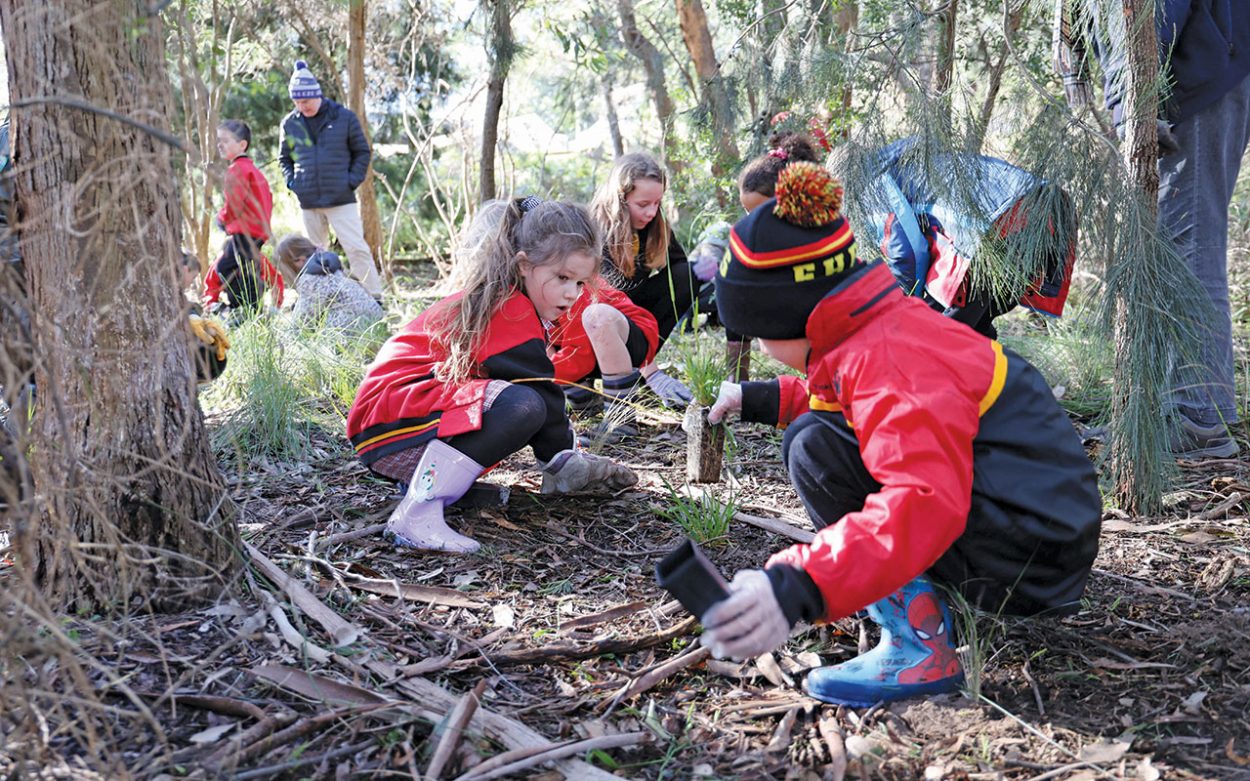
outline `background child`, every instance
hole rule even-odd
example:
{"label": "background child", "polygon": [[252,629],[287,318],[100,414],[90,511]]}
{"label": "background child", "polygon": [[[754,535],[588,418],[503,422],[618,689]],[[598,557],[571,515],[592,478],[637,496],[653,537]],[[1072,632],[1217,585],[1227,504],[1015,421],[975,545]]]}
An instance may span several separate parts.
{"label": "background child", "polygon": [[[214,263],[205,281],[207,305],[220,303],[220,292],[226,292],[229,308],[257,309],[265,289],[265,281],[262,269],[261,247],[269,238],[272,213],[272,196],[268,183],[247,154],[250,148],[251,132],[247,123],[232,119],[221,123],[217,130],[217,147],[220,156],[229,163],[223,188],[224,203],[217,216],[217,223],[228,235],[221,254]],[[281,306],[280,293],[274,304]]]}
{"label": "background child", "polygon": [[226,358],[230,343],[225,330],[218,322],[205,316],[198,302],[200,263],[196,255],[183,251],[181,257],[183,291],[188,293],[187,308],[190,328],[198,343],[193,343],[195,364],[198,382],[206,382],[217,378],[226,368]]}
{"label": "background child", "polygon": [[472,553],[480,545],[450,529],[443,518],[444,507],[460,498],[485,469],[529,444],[543,471],[543,492],[564,492],[595,488],[619,489],[637,482],[632,471],[607,459],[574,449],[574,433],[565,413],[565,397],[552,380],[555,371],[548,355],[545,323],[554,322],[571,309],[587,283],[596,279],[602,246],[598,230],[583,207],[531,198],[520,201],[493,201],[482,207],[464,239],[457,262],[463,278],[462,291],[432,306],[388,340],[368,369],[348,416],[347,432],[362,462],[377,474],[410,483],[406,494],[388,521],[387,531],[401,546]]}
{"label": "background child", "polygon": [[[688,260],[667,222],[660,205],[667,186],[667,175],[655,159],[644,153],[632,153],[618,159],[607,179],[594,196],[590,209],[605,234],[604,275],[610,284],[623,292],[636,304],[651,313],[657,321],[660,345],[666,340],[680,317],[692,306],[696,287]],[[685,405],[692,399],[691,393],[681,382],[661,371],[652,360],[640,370],[646,385],[668,405]]]}
{"label": "background child", "polygon": [[659,343],[658,326],[653,315],[635,304],[624,294],[602,281],[583,294],[571,309],[557,320],[549,338],[556,379],[573,384],[565,386],[565,393],[574,409],[588,409],[598,398],[586,386],[602,376],[603,396],[607,399],[601,423],[586,434],[589,441],[613,443],[638,434],[632,401],[641,378],[639,368],[652,362]]}
{"label": "background child", "polygon": [[290,234],[279,240],[274,253],[274,261],[288,285],[296,290],[298,297],[291,314],[296,323],[302,326],[324,327],[357,333],[365,330],[382,319],[384,310],[359,282],[347,276],[337,255],[327,250],[319,248],[305,237],[297,234]]}
{"label": "background child", "polygon": [[856,705],[956,689],[963,681],[948,609],[928,577],[957,590],[972,604],[990,611],[1022,614],[1075,612],[1097,550],[1101,505],[1094,471],[1071,425],[1038,372],[1017,354],[904,295],[885,263],[858,264],[852,232],[840,212],[842,188],[817,164],[793,163],[781,172],[774,200],[764,201],[733,228],[730,259],[716,277],[720,313],[729,327],[760,337],[765,352],[808,375],[764,383],[724,384],[709,420],[739,409],[744,420],[787,424],[781,457],[817,531],[814,542],[780,551],[760,570],[739,571],[728,597],[704,614],[705,640],[719,656],[752,657],[780,646],[797,620],[835,620],[863,608],[883,630],[879,647],[845,664],[818,668],[804,681],[808,693],[823,701]]}
{"label": "background child", "polygon": [[[778,176],[785,167],[794,162],[820,162],[821,153],[815,140],[803,133],[786,133],[772,135],[769,140],[769,150],[748,163],[740,173],[738,182],[740,202],[745,212],[749,214],[756,207],[774,196]],[[749,379],[751,337],[726,329],[726,343],[727,361],[734,381],[741,382]]]}

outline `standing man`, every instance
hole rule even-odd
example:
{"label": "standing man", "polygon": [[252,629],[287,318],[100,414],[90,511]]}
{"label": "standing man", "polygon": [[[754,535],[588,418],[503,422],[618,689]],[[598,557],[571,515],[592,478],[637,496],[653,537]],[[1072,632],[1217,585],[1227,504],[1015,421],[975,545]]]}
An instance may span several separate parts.
{"label": "standing man", "polygon": [[[1195,356],[1198,382],[1173,382],[1174,428],[1171,449],[1176,456],[1230,458],[1240,450],[1228,427],[1238,421],[1227,266],[1229,208],[1243,157],[1250,142],[1250,4],[1244,0],[1161,0],[1155,7],[1162,71],[1167,86],[1159,113],[1159,224],[1208,296],[1217,318],[1207,325],[1200,355]],[[1117,10],[1111,10],[1102,40],[1094,34],[1095,49],[1104,70],[1106,103],[1118,128],[1124,115],[1125,29]],[[1085,101],[1080,67],[1080,55],[1061,50],[1058,62],[1071,104]],[[1091,19],[1087,27],[1098,28],[1097,5],[1085,0],[1084,9]],[[1064,44],[1079,44],[1067,29],[1059,37]]]}
{"label": "standing man", "polygon": [[375,299],[382,300],[382,283],[365,237],[354,190],[365,180],[371,157],[371,151],[358,118],[351,110],[323,96],[319,83],[309,70],[305,61],[299,60],[288,86],[295,109],[282,121],[279,160],[287,186],[298,198],[307,235],[314,244],[327,248],[329,227],[333,229],[346,255],[350,272]]}

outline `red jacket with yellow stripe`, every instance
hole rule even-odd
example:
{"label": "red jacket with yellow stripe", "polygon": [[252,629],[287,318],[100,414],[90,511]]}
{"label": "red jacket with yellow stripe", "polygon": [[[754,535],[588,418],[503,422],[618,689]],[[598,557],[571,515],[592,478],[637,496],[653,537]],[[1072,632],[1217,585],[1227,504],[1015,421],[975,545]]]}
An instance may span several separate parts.
{"label": "red jacket with yellow stripe", "polygon": [[657,320],[652,313],[636,304],[625,294],[601,279],[593,290],[584,291],[571,308],[557,320],[550,336],[550,343],[554,351],[552,359],[556,379],[567,382],[578,382],[592,373],[597,368],[597,361],[583,322],[582,316],[589,305],[596,303],[608,304],[619,311],[643,332],[647,340],[648,350],[644,365],[653,359],[659,347],[659,330]]}
{"label": "red jacket with yellow stripe", "polygon": [[[806,382],[793,376],[744,388],[743,418],[758,420],[770,411],[781,426],[812,410],[840,411],[856,437],[864,466],[880,487],[859,509],[840,518],[815,519],[820,530],[811,544],[795,545],[773,556],[766,566],[791,566],[804,572],[819,592],[824,607],[811,615],[833,621],[887,596],[927,570],[974,594],[1010,594],[1009,612],[1029,613],[1068,607],[1079,598],[1096,552],[1101,510],[1094,471],[1070,423],[1034,367],[999,344],[907,297],[882,262],[859,270],[820,301],[809,318],[806,331],[811,344]],[[778,597],[802,599],[803,587]]]}
{"label": "red jacket with yellow stripe", "polygon": [[[367,465],[388,454],[423,443],[435,437],[444,438],[481,428],[486,386],[492,380],[510,381],[553,378],[554,370],[546,351],[546,332],[530,299],[518,290],[505,301],[490,322],[476,356],[477,368],[474,378],[459,386],[446,384],[435,376],[435,367],[446,355],[430,334],[429,322],[433,312],[462,296],[457,293],[426,310],[387,341],[366,372],[347,418],[347,433],[361,461]],[[543,397],[549,420],[566,417],[564,395],[552,381],[525,382]]]}

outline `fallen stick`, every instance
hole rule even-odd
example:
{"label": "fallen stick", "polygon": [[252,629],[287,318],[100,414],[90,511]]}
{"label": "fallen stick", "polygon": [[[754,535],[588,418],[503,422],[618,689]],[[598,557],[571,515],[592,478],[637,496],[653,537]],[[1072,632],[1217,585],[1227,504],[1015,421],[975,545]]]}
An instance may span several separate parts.
{"label": "fallen stick", "polygon": [[453,589],[425,586],[403,582],[396,579],[380,579],[368,578],[339,571],[348,587],[390,597],[425,603],[472,609],[483,609],[487,604],[471,598],[460,592]]}
{"label": "fallen stick", "polygon": [[741,512],[734,513],[733,519],[749,524],[800,543],[809,543],[816,537],[813,532],[800,528],[782,519],[756,516]]}
{"label": "fallen stick", "polygon": [[294,714],[282,713],[272,716],[267,716],[246,730],[233,737],[223,746],[203,760],[204,767],[211,769],[220,769],[231,755],[237,755],[243,748],[295,722],[297,718]]}
{"label": "fallen stick", "polygon": [[[306,638],[291,624],[285,613],[275,600],[269,597],[271,604],[269,608],[269,614],[277,626],[282,639],[303,656],[318,663],[324,663],[330,659],[331,654],[327,651]],[[268,597],[268,592],[263,593]]]}
{"label": "fallen stick", "polygon": [[342,618],[339,614],[324,604],[321,600],[252,545],[244,542],[245,549],[254,564],[270,581],[283,590],[298,608],[328,631],[336,647],[350,645],[364,634],[358,627]]}
{"label": "fallen stick", "polygon": [[843,731],[837,721],[836,715],[830,714],[822,714],[817,724],[819,732],[825,743],[830,755],[830,761],[826,767],[829,771],[829,781],[843,781],[846,773],[848,762],[845,750],[845,740]]}
{"label": "fallen stick", "polygon": [[256,757],[262,756],[276,748],[309,734],[326,728],[340,719],[392,706],[389,702],[374,705],[355,707],[332,711],[315,716],[301,719],[283,729],[242,748],[234,758],[236,766]]}
{"label": "fallen stick", "polygon": [[542,662],[574,660],[610,654],[628,653],[662,644],[687,634],[698,621],[693,616],[663,631],[641,637],[605,640],[587,643],[569,643],[539,647],[497,651],[480,660],[475,660],[471,663],[475,666],[491,664],[496,667]]}
{"label": "fallen stick", "polygon": [[627,684],[615,695],[599,707],[603,711],[608,714],[620,703],[650,689],[668,677],[685,668],[704,661],[710,657],[711,649],[700,646],[654,667],[650,670]]}
{"label": "fallen stick", "polygon": [[471,691],[464,695],[448,718],[448,723],[441,736],[425,773],[425,778],[435,781],[441,777],[444,768],[458,744],[464,729],[471,719],[478,706],[487,682],[483,677]]}
{"label": "fallen stick", "polygon": [[480,772],[481,765],[458,777],[455,781],[487,781],[513,775],[523,770],[554,760],[598,749],[617,748],[637,744],[646,740],[650,736],[646,731],[616,735],[604,736],[558,745],[542,752],[524,757],[485,772]]}
{"label": "fallen stick", "polygon": [[322,548],[360,538],[379,534],[384,531],[386,527],[386,523],[378,523],[350,531],[329,535],[320,539],[316,545]]}
{"label": "fallen stick", "polygon": [[266,713],[258,706],[244,700],[221,696],[203,695],[175,695],[170,696],[171,703],[239,718],[250,718],[256,721],[266,719]]}

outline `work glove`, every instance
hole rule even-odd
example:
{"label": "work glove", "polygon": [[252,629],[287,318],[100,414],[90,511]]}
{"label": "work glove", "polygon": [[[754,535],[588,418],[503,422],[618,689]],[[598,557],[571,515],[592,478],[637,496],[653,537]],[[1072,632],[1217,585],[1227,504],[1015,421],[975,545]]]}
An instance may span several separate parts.
{"label": "work glove", "polygon": [[714,425],[720,423],[729,415],[740,415],[743,402],[743,393],[741,384],[726,381],[721,383],[717,398],[709,411],[708,422]]}
{"label": "work glove", "polygon": [[217,361],[225,360],[227,351],[231,346],[224,328],[215,321],[191,313],[189,320],[192,332],[201,343],[210,348],[215,347]]}
{"label": "work glove", "polygon": [[680,381],[658,369],[650,375],[644,378],[646,384],[660,399],[666,407],[683,407],[689,404],[693,398],[691,391]]}
{"label": "work glove", "polygon": [[574,449],[558,452],[541,470],[542,478],[541,493],[545,494],[587,491],[603,491],[610,492],[627,488],[637,483],[638,479],[632,470],[605,457]]}
{"label": "work glove", "polygon": [[707,610],[701,619],[704,629],[702,644],[711,649],[712,656],[742,661],[775,650],[788,639],[790,626],[777,599],[767,574],[761,569],[739,570],[730,585],[730,595]]}

